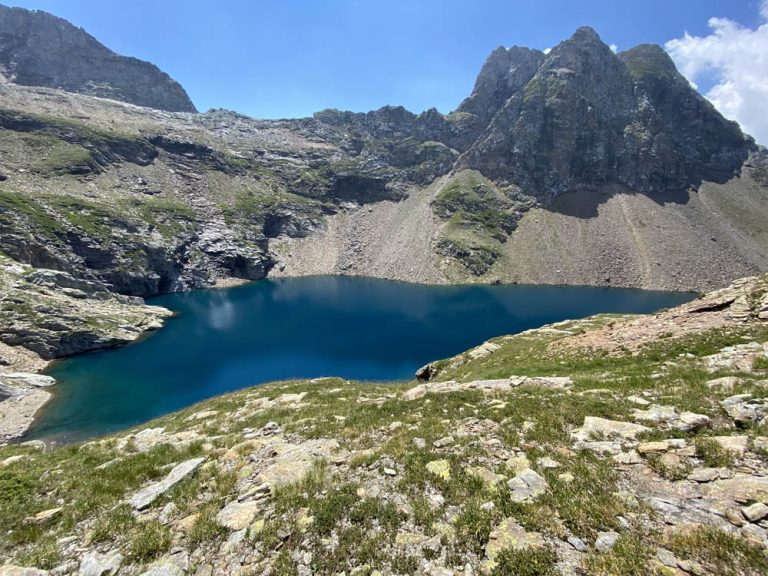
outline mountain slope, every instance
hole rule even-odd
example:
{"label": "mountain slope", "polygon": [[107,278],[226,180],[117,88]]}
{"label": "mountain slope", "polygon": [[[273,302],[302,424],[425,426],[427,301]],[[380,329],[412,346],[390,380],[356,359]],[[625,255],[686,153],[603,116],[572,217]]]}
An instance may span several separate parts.
{"label": "mountain slope", "polygon": [[548,54],[521,48],[495,49],[481,71],[472,94],[450,115],[432,109],[417,115],[397,106],[359,114],[328,109],[306,119],[262,121],[221,110],[193,115],[132,106],[113,100],[12,83],[0,84],[0,251],[20,263],[63,272],[123,295],[148,296],[273,275],[354,274],[430,283],[471,282],[564,283],[702,291],[768,269],[767,154],[692,89],[659,47],[644,46],[616,55],[589,29],[581,29]]}
{"label": "mountain slope", "polygon": [[142,106],[172,111],[196,112],[195,107],[182,87],[166,74],[150,63],[116,54],[104,46],[82,29],[74,27],[67,21],[42,11],[32,11],[0,5],[0,77],[20,85],[49,87],[128,102]]}

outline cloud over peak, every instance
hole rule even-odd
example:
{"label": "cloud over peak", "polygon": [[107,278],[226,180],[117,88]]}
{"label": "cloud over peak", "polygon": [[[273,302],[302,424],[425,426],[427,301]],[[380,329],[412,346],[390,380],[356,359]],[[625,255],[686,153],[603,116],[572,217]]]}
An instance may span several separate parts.
{"label": "cloud over peak", "polygon": [[754,136],[759,143],[768,145],[768,0],[763,0],[760,6],[761,24],[753,30],[726,18],[710,17],[708,24],[712,32],[704,37],[692,36],[686,32],[683,37],[667,41],[665,47],[684,76],[694,84],[708,74],[716,82],[705,95],[725,117],[738,121],[744,131]]}

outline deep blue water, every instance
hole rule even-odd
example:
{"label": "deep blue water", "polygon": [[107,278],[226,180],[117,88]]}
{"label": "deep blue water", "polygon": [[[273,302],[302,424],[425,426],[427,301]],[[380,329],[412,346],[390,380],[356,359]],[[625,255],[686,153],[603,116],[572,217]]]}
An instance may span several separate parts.
{"label": "deep blue water", "polygon": [[362,278],[333,277],[266,280],[225,290],[206,290],[153,298],[150,303],[166,306],[178,313],[164,328],[134,344],[117,349],[85,354],[58,362],[47,372],[58,380],[52,401],[44,408],[29,436],[71,441],[123,429],[218,394],[273,380],[303,377],[337,376],[362,380],[412,379],[415,369],[430,361],[457,354],[494,336],[513,333],[552,322],[604,312],[647,313],[692,299],[692,294],[589,287],[513,286],[428,286]]}

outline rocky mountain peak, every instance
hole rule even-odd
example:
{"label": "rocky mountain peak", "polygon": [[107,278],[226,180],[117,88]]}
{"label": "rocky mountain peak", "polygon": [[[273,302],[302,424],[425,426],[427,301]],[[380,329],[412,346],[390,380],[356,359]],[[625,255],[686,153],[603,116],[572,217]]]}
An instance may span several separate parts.
{"label": "rocky mountain peak", "polygon": [[698,185],[702,180],[722,181],[735,175],[755,145],[752,139],[743,135],[737,125],[724,119],[677,71],[670,57],[659,46],[643,45],[617,56],[591,28],[583,27],[544,56],[530,58],[530,68],[510,94],[498,88],[508,85],[509,74],[500,64],[504,54],[497,49],[486,62],[472,96],[459,108],[484,120],[489,112],[492,116],[472,145],[462,155],[457,166],[479,170],[482,174],[515,187],[546,205],[563,192],[597,188],[607,183],[617,183],[657,198]]}
{"label": "rocky mountain peak", "polygon": [[545,57],[541,51],[515,46],[508,49],[501,46],[493,51],[487,59],[478,76],[471,96],[464,100],[457,111],[471,113],[476,115],[482,120],[487,122],[512,95],[523,87],[535,73]]}
{"label": "rocky mountain peak", "polygon": [[65,20],[42,11],[33,11],[0,5],[0,75],[7,81],[22,85],[52,88],[122,101],[142,106],[171,111],[196,112],[195,107],[184,89],[173,79],[153,64],[133,58],[118,55],[103,45],[81,28],[76,27]]}

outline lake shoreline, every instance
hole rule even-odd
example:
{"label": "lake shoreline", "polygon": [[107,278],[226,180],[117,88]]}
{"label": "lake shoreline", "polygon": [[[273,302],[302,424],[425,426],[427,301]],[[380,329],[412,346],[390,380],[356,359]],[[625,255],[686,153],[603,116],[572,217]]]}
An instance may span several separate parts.
{"label": "lake shoreline", "polygon": [[60,381],[52,402],[39,414],[26,437],[36,439],[72,435],[82,439],[129,427],[219,394],[267,382],[328,376],[364,381],[383,381],[412,379],[417,368],[502,334],[511,334],[567,319],[582,318],[602,313],[631,314],[651,312],[692,299],[696,294],[593,287],[505,285],[432,286],[364,277],[316,276],[312,277],[268,279],[224,290],[210,289],[160,296],[147,302],[174,310],[173,321],[129,348],[124,346],[73,357],[56,363],[46,372]]}

